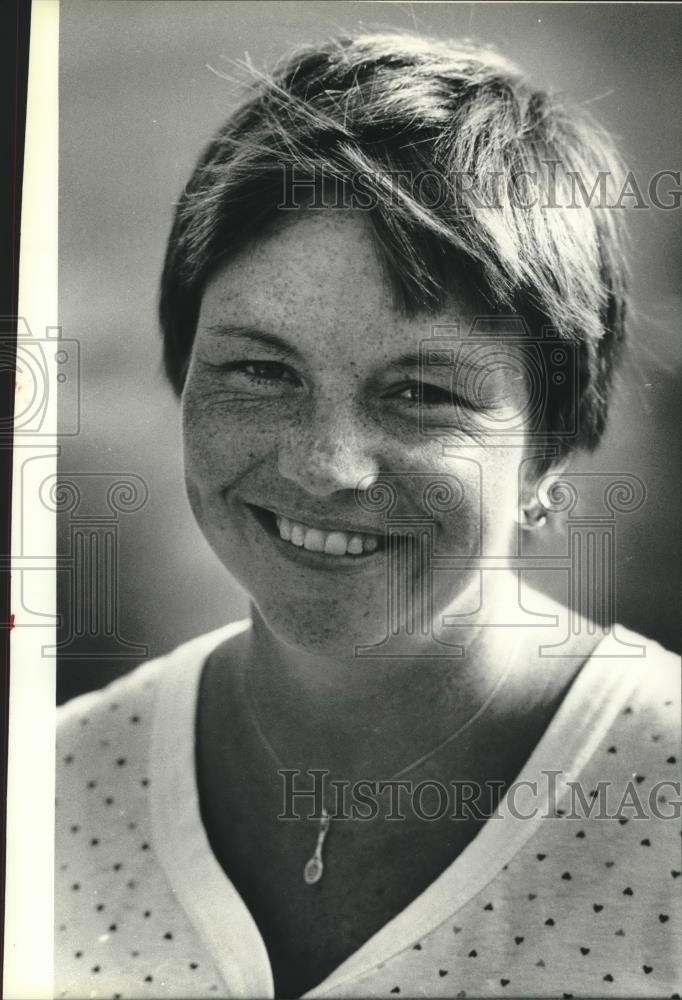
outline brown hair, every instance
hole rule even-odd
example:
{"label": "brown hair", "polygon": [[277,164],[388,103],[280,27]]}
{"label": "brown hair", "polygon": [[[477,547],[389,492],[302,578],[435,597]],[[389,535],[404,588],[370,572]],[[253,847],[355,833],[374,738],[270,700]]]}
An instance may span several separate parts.
{"label": "brown hair", "polygon": [[177,393],[182,391],[204,286],[211,271],[286,210],[322,205],[341,204],[367,211],[400,307],[411,313],[441,309],[455,276],[463,269],[493,309],[522,315],[535,334],[546,326],[578,352],[578,391],[549,387],[543,421],[548,435],[559,435],[559,457],[573,446],[595,447],[603,431],[613,373],[624,336],[627,279],[620,210],[603,202],[621,188],[625,171],[608,135],[582,110],[526,85],[519,71],[496,52],[467,43],[438,41],[406,34],[359,35],[308,47],[285,59],[271,75],[257,74],[250,94],[205,149],[178,203],[168,243],[161,285],[160,308],[166,374]]}

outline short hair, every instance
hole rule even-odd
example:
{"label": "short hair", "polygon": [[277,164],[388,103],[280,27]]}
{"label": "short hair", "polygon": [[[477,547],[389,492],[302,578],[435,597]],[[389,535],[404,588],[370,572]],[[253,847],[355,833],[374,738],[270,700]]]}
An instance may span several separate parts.
{"label": "short hair", "polygon": [[621,188],[625,170],[609,136],[585,110],[527,84],[519,70],[495,51],[465,42],[434,40],[410,34],[361,34],[309,46],[284,59],[270,75],[256,73],[249,94],[207,146],[176,206],[161,282],[160,311],[166,373],[177,394],[182,392],[206,280],[218,265],[288,212],[306,177],[319,193],[334,184],[366,211],[399,307],[411,314],[439,312],[455,282],[465,274],[492,309],[523,316],[535,332],[548,326],[578,353],[579,392],[549,388],[543,428],[557,438],[556,459],[575,447],[595,448],[604,430],[610,388],[625,333],[627,280],[621,212],[603,199]]}

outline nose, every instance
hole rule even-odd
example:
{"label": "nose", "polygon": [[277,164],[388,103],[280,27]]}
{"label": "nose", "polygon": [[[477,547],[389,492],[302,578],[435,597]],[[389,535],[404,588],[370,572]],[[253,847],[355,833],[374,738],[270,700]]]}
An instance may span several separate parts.
{"label": "nose", "polygon": [[304,428],[300,424],[289,430],[278,451],[278,468],[281,475],[312,495],[322,497],[343,490],[368,489],[379,475],[379,466],[374,456],[369,429],[351,416],[333,409],[323,413],[317,412],[310,416]]}

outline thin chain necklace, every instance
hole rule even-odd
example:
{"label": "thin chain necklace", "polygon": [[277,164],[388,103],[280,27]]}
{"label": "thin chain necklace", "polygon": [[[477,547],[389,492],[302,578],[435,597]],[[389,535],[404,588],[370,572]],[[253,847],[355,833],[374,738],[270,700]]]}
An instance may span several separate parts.
{"label": "thin chain necklace", "polygon": [[[430,759],[460,736],[484,714],[506,681],[514,665],[514,655],[520,642],[520,630],[517,630],[515,640],[511,645],[503,671],[483,703],[470,718],[433,748],[390,776],[389,782],[405,775]],[[320,881],[324,871],[324,864],[322,855],[325,842],[331,826],[331,817],[323,805],[321,811],[316,846],[312,855],[305,864],[303,870],[303,879],[305,883],[311,885]],[[242,685],[252,721],[260,740],[281,771],[286,769],[280,757],[263,731],[255,704],[250,694],[249,687],[250,669],[242,672]]]}

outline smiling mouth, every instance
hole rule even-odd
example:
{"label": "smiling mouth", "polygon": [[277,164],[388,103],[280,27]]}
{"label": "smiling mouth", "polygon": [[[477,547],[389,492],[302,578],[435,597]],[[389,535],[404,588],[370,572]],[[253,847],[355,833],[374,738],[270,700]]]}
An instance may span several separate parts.
{"label": "smiling mouth", "polygon": [[384,548],[384,536],[376,534],[336,530],[329,531],[314,527],[264,508],[250,505],[260,522],[271,534],[275,534],[282,542],[290,546],[332,558],[344,558],[356,560],[373,555]]}

